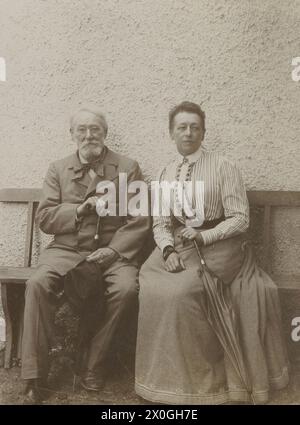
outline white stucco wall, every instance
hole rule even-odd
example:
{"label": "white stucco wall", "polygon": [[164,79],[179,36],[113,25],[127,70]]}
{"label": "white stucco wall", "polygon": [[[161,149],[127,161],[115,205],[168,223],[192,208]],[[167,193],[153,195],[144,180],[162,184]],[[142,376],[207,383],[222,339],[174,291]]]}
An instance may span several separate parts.
{"label": "white stucco wall", "polygon": [[[157,169],[168,161],[174,152],[167,130],[167,118],[170,107],[183,100],[201,102],[207,116],[206,146],[223,152],[240,165],[248,189],[299,190],[300,84],[291,79],[291,58],[300,55],[299,33],[300,1],[296,0],[100,0],[0,0],[0,56],[6,59],[7,82],[0,82],[0,187],[40,187],[49,162],[70,153],[74,148],[68,133],[68,116],[79,104],[92,101],[99,104],[107,115],[109,126],[108,145],[137,159],[147,176],[154,176]],[[294,211],[279,211],[274,233],[279,236],[274,243],[273,267],[300,273],[299,246],[295,241],[300,238],[299,214]],[[25,211],[18,206],[9,207],[1,205],[0,210],[0,263],[22,265]],[[285,254],[292,247],[293,255]]]}

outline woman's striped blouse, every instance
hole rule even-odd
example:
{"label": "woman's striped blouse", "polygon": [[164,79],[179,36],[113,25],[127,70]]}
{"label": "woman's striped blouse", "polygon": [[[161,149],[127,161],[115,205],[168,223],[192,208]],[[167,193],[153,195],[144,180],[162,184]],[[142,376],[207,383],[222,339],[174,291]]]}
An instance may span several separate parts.
{"label": "woman's striped blouse", "polygon": [[[215,220],[225,215],[225,220],[212,229],[204,230],[201,233],[205,245],[208,245],[218,240],[225,239],[237,235],[246,231],[249,225],[249,206],[245,188],[240,171],[234,164],[216,152],[207,151],[204,147],[200,147],[198,158],[193,165],[191,179],[193,182],[200,181],[204,182],[204,217],[205,221]],[[168,245],[174,246],[174,239],[173,234],[175,218],[173,212],[171,203],[169,212],[165,215],[153,216],[153,229],[155,242],[161,250]],[[170,182],[176,180],[176,171],[179,163],[175,161],[169,164],[160,174],[159,182],[166,181]],[[193,208],[203,208],[199,203],[201,198],[194,192],[192,202]],[[182,215],[180,216],[176,215],[176,219],[186,225],[186,218]],[[181,171],[179,180],[183,179]],[[181,161],[185,158],[181,157]]]}

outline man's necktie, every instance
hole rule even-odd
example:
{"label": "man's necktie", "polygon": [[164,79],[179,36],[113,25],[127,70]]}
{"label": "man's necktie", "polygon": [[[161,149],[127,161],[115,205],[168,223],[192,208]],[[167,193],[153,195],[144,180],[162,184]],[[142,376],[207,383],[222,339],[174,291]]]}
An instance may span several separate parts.
{"label": "man's necktie", "polygon": [[88,173],[90,170],[94,170],[92,171],[96,172],[97,168],[100,163],[100,160],[97,160],[97,161],[90,163],[86,163],[82,164],[82,169],[84,173]]}

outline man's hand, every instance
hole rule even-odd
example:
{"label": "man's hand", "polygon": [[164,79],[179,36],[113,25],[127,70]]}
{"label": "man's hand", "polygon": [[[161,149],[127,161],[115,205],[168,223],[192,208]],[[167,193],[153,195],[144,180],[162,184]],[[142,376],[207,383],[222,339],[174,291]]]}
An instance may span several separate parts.
{"label": "man's hand", "polygon": [[196,240],[196,241],[199,245],[203,245],[203,241],[204,242],[200,232],[191,227],[185,227],[181,232],[181,234],[183,238],[191,241]]}
{"label": "man's hand", "polygon": [[98,199],[97,195],[92,197],[89,197],[86,201],[77,207],[77,214],[78,218],[89,215],[96,212],[96,203]]}
{"label": "man's hand", "polygon": [[114,262],[118,257],[118,255],[113,249],[105,247],[106,248],[99,248],[99,249],[95,251],[86,258],[86,261],[91,262],[96,262],[100,264],[105,266]]}
{"label": "man's hand", "polygon": [[183,270],[185,270],[185,266],[183,260],[182,260],[177,252],[174,252],[170,254],[165,262],[165,265],[168,272],[173,272],[171,273],[179,272]]}

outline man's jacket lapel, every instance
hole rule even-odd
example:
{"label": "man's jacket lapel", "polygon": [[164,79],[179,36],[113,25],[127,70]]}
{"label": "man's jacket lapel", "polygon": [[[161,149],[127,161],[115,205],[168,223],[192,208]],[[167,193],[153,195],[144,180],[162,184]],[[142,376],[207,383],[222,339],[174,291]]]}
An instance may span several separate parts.
{"label": "man's jacket lapel", "polygon": [[106,180],[111,181],[115,180],[118,176],[118,172],[119,168],[118,165],[118,161],[114,153],[107,148],[107,152],[102,162],[98,166],[97,170],[95,170],[96,175],[89,184],[85,196],[85,200],[96,193],[96,189],[99,182]]}
{"label": "man's jacket lapel", "polygon": [[71,173],[71,180],[87,188],[88,188],[89,185],[91,181],[91,179],[88,174],[83,171],[81,162],[80,161],[77,154],[76,152],[72,157],[71,164],[68,168],[70,169]]}

